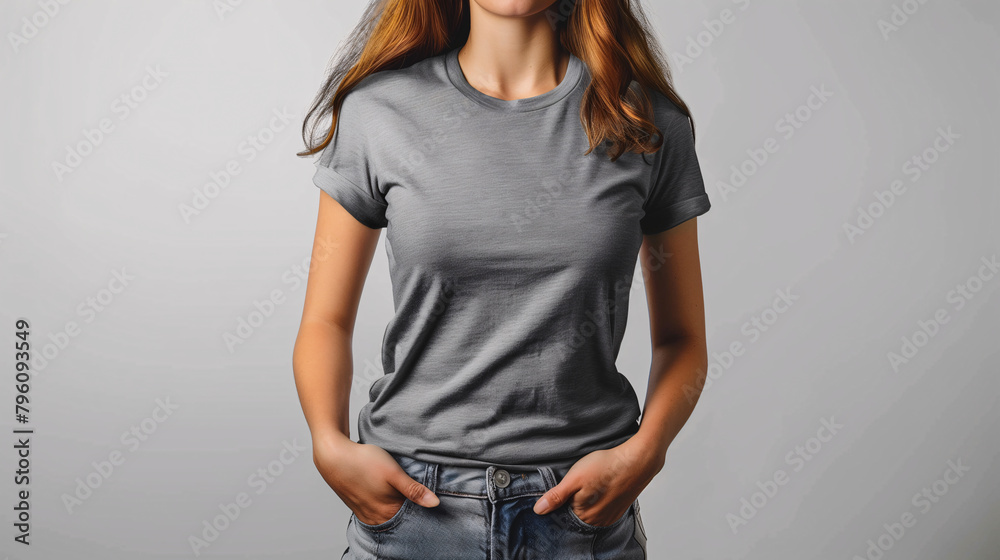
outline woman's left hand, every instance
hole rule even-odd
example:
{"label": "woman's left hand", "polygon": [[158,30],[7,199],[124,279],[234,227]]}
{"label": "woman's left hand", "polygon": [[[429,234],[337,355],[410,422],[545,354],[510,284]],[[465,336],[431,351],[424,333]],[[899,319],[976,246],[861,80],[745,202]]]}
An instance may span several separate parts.
{"label": "woman's left hand", "polygon": [[655,451],[655,446],[646,445],[642,440],[634,437],[612,449],[594,451],[579,459],[570,469],[560,482],[540,497],[533,508],[535,513],[544,515],[556,509],[569,500],[571,509],[585,523],[596,526],[609,526],[622,517],[641,492],[664,465],[664,454]]}

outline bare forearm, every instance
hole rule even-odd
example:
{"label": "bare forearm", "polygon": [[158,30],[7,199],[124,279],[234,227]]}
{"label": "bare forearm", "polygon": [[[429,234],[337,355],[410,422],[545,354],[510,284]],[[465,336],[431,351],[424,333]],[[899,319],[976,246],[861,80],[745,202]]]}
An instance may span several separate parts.
{"label": "bare forearm", "polygon": [[652,356],[649,381],[639,431],[634,437],[644,442],[649,449],[662,457],[692,413],[700,395],[701,383],[698,376],[703,376],[707,366],[707,353],[705,340],[695,337],[685,337],[654,348]]}
{"label": "bare forearm", "polygon": [[321,321],[303,321],[298,333],[293,354],[293,369],[296,386],[302,408],[313,439],[344,438],[350,439],[349,415],[350,395],[353,371],[353,360],[351,348],[351,335],[341,327]]}

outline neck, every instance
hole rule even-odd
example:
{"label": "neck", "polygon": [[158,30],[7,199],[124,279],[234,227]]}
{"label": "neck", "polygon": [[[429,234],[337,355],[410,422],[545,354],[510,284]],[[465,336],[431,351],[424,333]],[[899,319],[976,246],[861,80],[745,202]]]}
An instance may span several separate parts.
{"label": "neck", "polygon": [[469,41],[460,49],[458,58],[464,74],[469,83],[478,90],[493,97],[506,100],[521,99],[540,95],[556,87],[565,75],[570,56],[559,43],[557,32],[551,25],[544,12],[529,16],[504,16],[488,12],[471,1]]}

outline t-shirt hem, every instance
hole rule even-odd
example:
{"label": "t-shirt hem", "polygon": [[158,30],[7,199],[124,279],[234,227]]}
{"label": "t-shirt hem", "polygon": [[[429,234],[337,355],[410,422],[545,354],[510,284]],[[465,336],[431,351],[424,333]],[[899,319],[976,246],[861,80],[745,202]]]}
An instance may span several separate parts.
{"label": "t-shirt hem", "polygon": [[359,222],[372,229],[379,229],[387,226],[387,221],[384,216],[384,212],[387,205],[368,196],[363,189],[338,173],[333,169],[316,163],[316,172],[313,177],[313,183],[333,198]]}
{"label": "t-shirt hem", "polygon": [[641,230],[644,235],[650,235],[663,232],[697,216],[704,214],[712,207],[706,192],[691,198],[683,200],[653,214],[647,214],[647,218],[643,220]]}
{"label": "t-shirt hem", "polygon": [[473,460],[442,455],[423,453],[395,453],[399,455],[404,455],[420,461],[445,465],[463,467],[484,468],[490,466],[512,470],[532,470],[542,466],[547,466],[557,471],[568,469],[582,457],[553,461],[543,461],[527,463],[511,463]]}
{"label": "t-shirt hem", "polygon": [[564,472],[589,453],[602,449],[610,449],[619,445],[631,438],[638,429],[636,424],[635,430],[616,438],[605,445],[580,453],[576,456],[525,462],[515,462],[493,461],[486,459],[477,459],[469,457],[460,457],[438,453],[428,450],[403,450],[397,449],[387,442],[365,441],[359,437],[358,443],[372,443],[381,447],[391,454],[408,457],[420,461],[452,466],[482,468],[490,466],[512,470],[532,470],[542,466],[547,466],[558,472]]}

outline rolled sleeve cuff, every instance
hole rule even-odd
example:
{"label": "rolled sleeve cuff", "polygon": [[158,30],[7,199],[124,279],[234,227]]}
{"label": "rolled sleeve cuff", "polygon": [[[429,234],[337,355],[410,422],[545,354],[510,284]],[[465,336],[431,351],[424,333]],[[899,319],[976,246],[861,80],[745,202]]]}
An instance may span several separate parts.
{"label": "rolled sleeve cuff", "polygon": [[387,219],[385,215],[386,204],[373,198],[363,189],[330,168],[317,164],[313,181],[315,185],[334,199],[357,220],[364,225],[372,229],[379,229],[387,226]]}
{"label": "rolled sleeve cuff", "polygon": [[700,195],[678,202],[661,210],[646,213],[640,222],[640,229],[644,235],[650,235],[662,232],[672,228],[690,219],[705,213],[712,207],[707,194]]}

